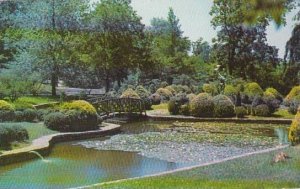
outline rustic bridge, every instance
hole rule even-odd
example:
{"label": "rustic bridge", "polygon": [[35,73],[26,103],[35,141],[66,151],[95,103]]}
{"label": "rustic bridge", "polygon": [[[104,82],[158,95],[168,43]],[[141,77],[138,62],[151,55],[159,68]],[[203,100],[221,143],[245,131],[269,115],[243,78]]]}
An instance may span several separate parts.
{"label": "rustic bridge", "polygon": [[106,114],[107,116],[111,113],[138,113],[143,114],[144,112],[146,116],[146,110],[145,103],[142,99],[128,98],[112,98],[104,95],[102,96],[96,97],[88,99],[87,99],[90,103],[94,105],[100,115]]}

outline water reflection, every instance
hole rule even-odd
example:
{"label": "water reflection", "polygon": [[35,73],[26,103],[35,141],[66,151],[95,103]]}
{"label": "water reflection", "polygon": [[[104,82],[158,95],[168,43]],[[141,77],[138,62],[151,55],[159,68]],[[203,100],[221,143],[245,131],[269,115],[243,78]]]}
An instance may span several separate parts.
{"label": "water reflection", "polygon": [[0,167],[0,188],[4,188],[8,189],[13,188],[28,188],[32,189],[39,188],[63,188],[72,187],[120,179],[141,176],[170,170],[179,168],[189,165],[187,164],[173,163],[151,158],[147,158],[132,152],[110,151],[101,151],[92,149],[88,149],[81,146],[74,146],[73,143],[64,143],[56,146],[51,154],[47,159],[52,162],[48,164],[40,160],[36,160],[28,162],[8,166]]}

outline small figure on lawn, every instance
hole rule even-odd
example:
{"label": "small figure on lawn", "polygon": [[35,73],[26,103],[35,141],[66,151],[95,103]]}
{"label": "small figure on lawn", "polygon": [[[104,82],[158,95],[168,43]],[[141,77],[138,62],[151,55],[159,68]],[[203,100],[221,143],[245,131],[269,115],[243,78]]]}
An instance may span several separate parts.
{"label": "small figure on lawn", "polygon": [[289,157],[286,153],[282,152],[281,152],[276,155],[275,156],[272,162],[272,164],[282,162],[284,162],[288,159],[292,157]]}

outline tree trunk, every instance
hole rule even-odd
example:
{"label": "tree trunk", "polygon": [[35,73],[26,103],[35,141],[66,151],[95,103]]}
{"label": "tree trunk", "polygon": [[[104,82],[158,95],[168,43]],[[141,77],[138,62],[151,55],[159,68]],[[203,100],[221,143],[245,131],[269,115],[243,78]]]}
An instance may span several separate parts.
{"label": "tree trunk", "polygon": [[105,87],[106,93],[108,93],[110,89],[110,82],[109,77],[106,77],[105,83]]}
{"label": "tree trunk", "polygon": [[52,96],[56,96],[58,94],[56,93],[57,79],[56,74],[53,73],[51,77],[51,82],[52,92]]}

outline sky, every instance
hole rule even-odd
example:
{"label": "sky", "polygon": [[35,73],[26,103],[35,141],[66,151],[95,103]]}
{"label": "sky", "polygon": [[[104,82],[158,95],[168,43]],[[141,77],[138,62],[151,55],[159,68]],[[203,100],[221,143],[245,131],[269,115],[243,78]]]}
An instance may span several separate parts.
{"label": "sky", "polygon": [[[132,0],[132,7],[136,10],[138,15],[142,17],[142,22],[146,25],[150,25],[151,18],[157,17],[162,18],[166,18],[168,13],[169,7],[173,8],[176,16],[180,19],[181,28],[184,32],[184,36],[188,37],[193,41],[195,41],[201,37],[206,41],[211,42],[212,37],[216,37],[216,32],[211,25],[211,17],[209,14],[210,9],[212,5],[213,0]],[[292,20],[294,13],[290,13],[287,17],[287,25],[278,29],[275,24],[271,23],[267,30],[268,44],[276,46],[279,50],[279,56],[283,58],[285,50],[285,45],[291,35],[294,24],[296,24]]]}

